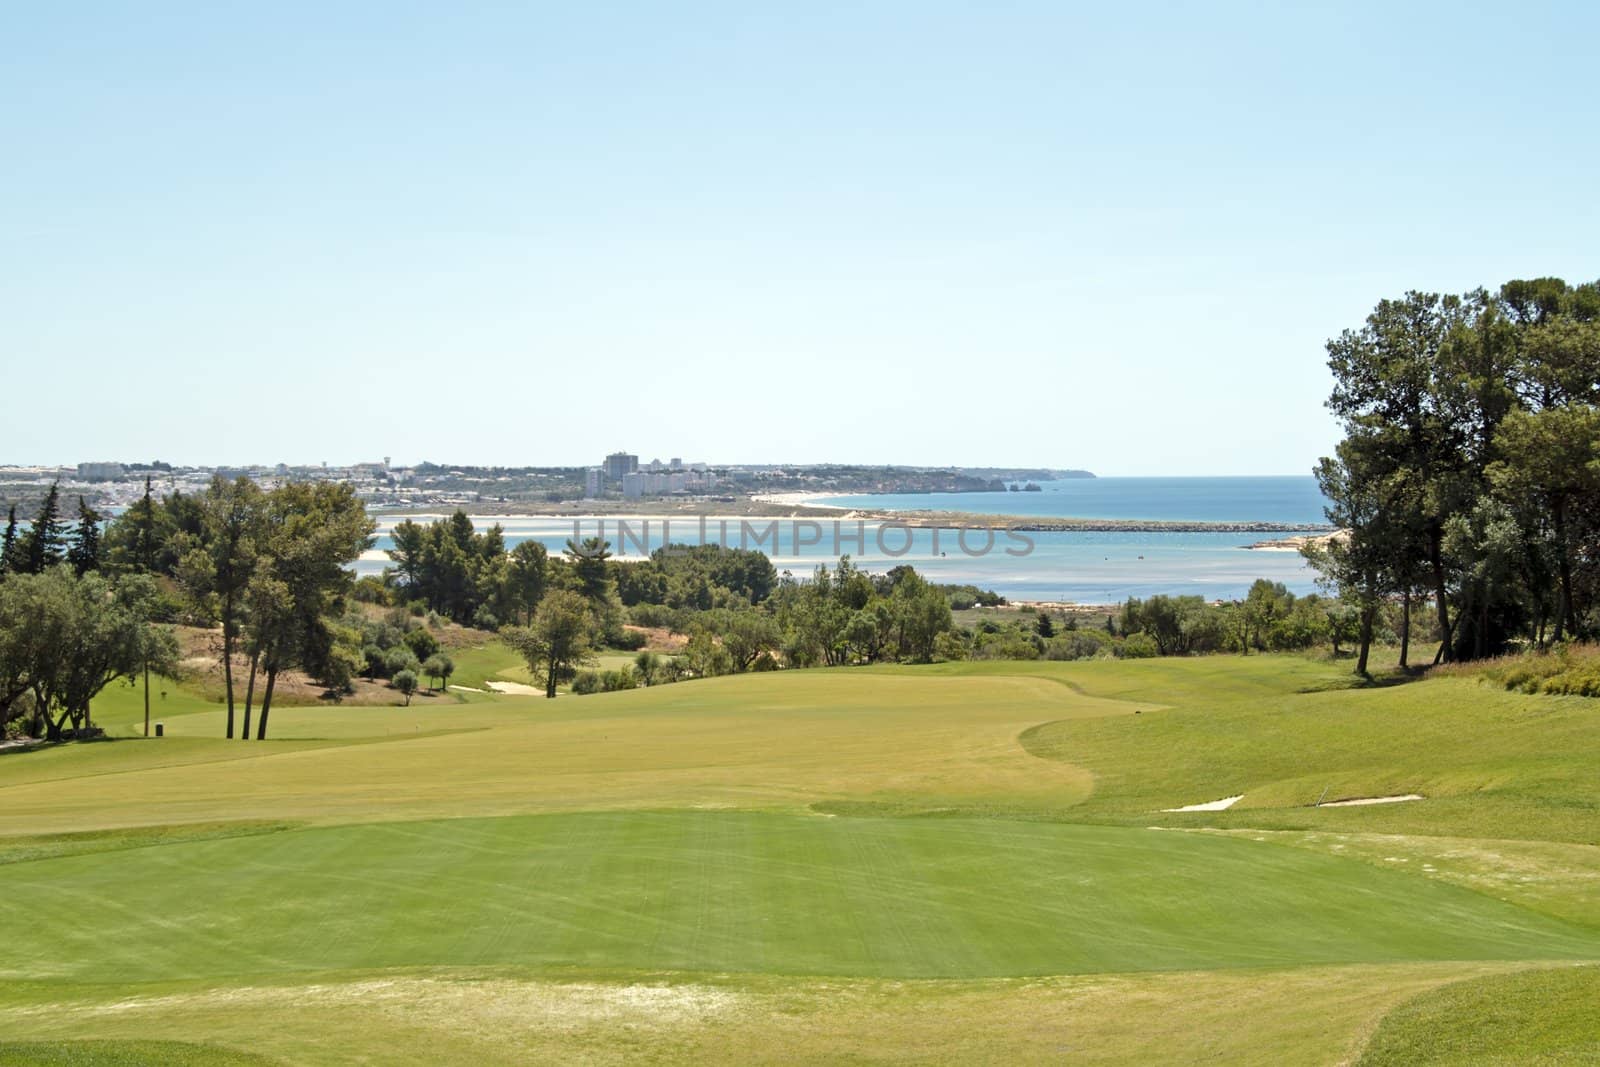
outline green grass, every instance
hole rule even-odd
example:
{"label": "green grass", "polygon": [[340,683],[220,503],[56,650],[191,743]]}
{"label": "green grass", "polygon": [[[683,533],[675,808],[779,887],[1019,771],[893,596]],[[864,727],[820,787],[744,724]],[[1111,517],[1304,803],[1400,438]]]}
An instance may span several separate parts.
{"label": "green grass", "polygon": [[211,1046],[168,1041],[67,1041],[52,1043],[0,1043],[0,1067],[146,1067],[254,1067],[273,1064],[272,1060],[241,1051]]}
{"label": "green grass", "polygon": [[1387,1017],[1360,1059],[1362,1067],[1438,1064],[1521,1065],[1536,1064],[1591,1064],[1600,1062],[1600,1027],[1595,1019],[1600,1006],[1600,968],[1592,967],[1544,969],[1454,983],[1415,997]]}
{"label": "green grass", "polygon": [[466,967],[497,965],[874,977],[986,977],[1347,962],[1600,957],[1600,932],[1546,918],[1467,890],[1308,851],[1159,831],[985,820],[836,819],[752,813],[618,813],[367,825],[206,840],[0,866],[0,899],[35,920],[10,930],[4,973],[16,977],[132,982],[440,965]]}
{"label": "green grass", "polygon": [[[192,1063],[239,1048],[291,1063],[410,1063],[421,1048],[437,1063],[690,1061],[1101,1062],[1404,1062],[1439,1036],[1469,1035],[1489,1062],[1583,1056],[1600,1025],[1581,1010],[1587,972],[1561,962],[1600,960],[1600,720],[1594,700],[1513,692],[1463,676],[1356,688],[1345,664],[1281,655],[1130,662],[949,664],[745,676],[555,701],[466,693],[395,707],[275,708],[272,742],[221,741],[221,711],[178,686],[167,690],[164,738],[63,745],[0,755],[0,931],[0,1033],[86,1058],[158,1040],[184,1042]],[[509,650],[494,644],[456,651],[457,683],[523,679]],[[96,715],[126,734],[143,715],[136,690],[107,694]],[[1313,808],[1315,799],[1412,792],[1427,799],[1376,808]],[[1175,814],[1160,809],[1243,794],[1227,812]]]}

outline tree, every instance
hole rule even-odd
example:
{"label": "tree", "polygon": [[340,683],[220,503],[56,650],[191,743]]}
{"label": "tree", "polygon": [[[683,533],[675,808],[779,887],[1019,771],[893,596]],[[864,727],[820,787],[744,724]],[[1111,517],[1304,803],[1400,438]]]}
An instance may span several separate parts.
{"label": "tree", "polygon": [[1421,537],[1421,554],[1431,581],[1441,633],[1450,634],[1449,567],[1443,550],[1444,522],[1471,493],[1470,467],[1465,456],[1471,430],[1471,392],[1443,357],[1447,343],[1468,318],[1469,310],[1463,299],[1409,291],[1400,301],[1382,300],[1360,330],[1347,331],[1326,345],[1336,385],[1327,406],[1344,422],[1348,433],[1364,435],[1374,442],[1359,476],[1364,480],[1378,478],[1411,488],[1409,492],[1392,492],[1392,499],[1410,509],[1411,515],[1386,519],[1391,526],[1416,528]]}
{"label": "tree", "polygon": [[200,537],[181,536],[181,543],[193,546],[182,555],[178,568],[178,578],[194,605],[221,623],[220,660],[223,668],[227,710],[224,737],[232,739],[235,727],[235,690],[233,667],[242,621],[243,597],[257,564],[257,543],[263,520],[263,497],[255,483],[244,476],[230,482],[217,475],[200,498]]}
{"label": "tree", "polygon": [[530,539],[519,543],[511,550],[506,578],[507,599],[517,619],[525,623],[531,620],[532,614],[543,597],[546,589],[548,552],[543,543]]}
{"label": "tree", "polygon": [[558,684],[570,680],[577,668],[593,661],[589,602],[580,594],[566,589],[549,593],[541,602],[529,627],[512,627],[501,631],[508,643],[523,656],[535,678],[544,685],[547,698],[555,698]]}
{"label": "tree", "polygon": [[18,570],[20,563],[20,549],[18,535],[18,521],[16,515],[16,507],[13,503],[9,508],[7,525],[0,546],[0,576]]}
{"label": "tree", "polygon": [[409,670],[415,673],[422,670],[421,662],[410,648],[404,645],[399,645],[388,650],[384,655],[384,668],[391,677],[403,670]]}
{"label": "tree", "polygon": [[1036,631],[1040,637],[1047,639],[1054,637],[1055,631],[1053,620],[1049,611],[1041,608],[1038,612],[1036,623]]}
{"label": "tree", "polygon": [[408,518],[396,524],[389,535],[394,546],[385,552],[395,564],[400,584],[414,593],[420,582],[425,546],[425,528]]}
{"label": "tree", "polygon": [[403,694],[405,706],[409,706],[412,697],[418,687],[418,676],[410,670],[401,670],[395,674],[392,680],[393,687]]}
{"label": "tree", "polygon": [[264,501],[257,568],[260,580],[253,579],[249,620],[255,653],[267,678],[255,738],[265,740],[277,674],[286,668],[304,664],[315,676],[338,645],[330,620],[343,612],[344,600],[355,580],[347,568],[371,545],[374,526],[352,486],[340,483],[290,483],[273,490]]}
{"label": "tree", "polygon": [[606,561],[611,558],[610,543],[598,537],[589,537],[579,544],[568,538],[564,552],[572,568],[577,590],[590,604],[600,604],[609,599],[613,589]]}
{"label": "tree", "polygon": [[441,653],[434,653],[422,665],[422,671],[430,680],[430,690],[434,687],[432,683],[436,679],[441,690],[445,688],[448,678],[454,671],[454,665],[450,657]]}
{"label": "tree", "polygon": [[634,666],[643,684],[648,687],[655,683],[662,666],[660,657],[656,653],[646,650],[641,650],[635,657]]}
{"label": "tree", "polygon": [[99,568],[101,561],[100,515],[86,504],[84,497],[80,495],[78,499],[78,522],[71,545],[67,551],[67,559],[79,575]]}
{"label": "tree", "polygon": [[1532,412],[1521,410],[1510,413],[1499,425],[1497,443],[1501,459],[1490,466],[1489,478],[1504,499],[1530,501],[1548,521],[1544,535],[1556,559],[1558,602],[1555,613],[1554,641],[1561,641],[1565,632],[1579,634],[1574,581],[1573,509],[1584,499],[1600,494],[1600,410],[1581,403]]}
{"label": "tree", "polygon": [[922,663],[930,662],[934,657],[938,638],[952,628],[952,615],[948,599],[941,589],[931,585],[908,566],[907,571],[895,584],[889,598],[890,608],[893,616],[895,653],[899,659]]}
{"label": "tree", "polygon": [[155,584],[145,576],[131,576],[114,585],[99,573],[77,574],[68,566],[56,566],[41,574],[10,576],[0,586],[0,710],[5,719],[24,685],[31,695],[34,718],[33,733],[60,741],[69,725],[80,735],[91,727],[90,702],[106,686],[119,677],[130,677],[148,664],[161,671],[175,668],[177,644],[169,632],[149,624],[150,603],[156,596]]}
{"label": "tree", "polygon": [[58,483],[52,483],[29,529],[20,539],[21,573],[41,574],[64,558],[66,540],[60,519]]}

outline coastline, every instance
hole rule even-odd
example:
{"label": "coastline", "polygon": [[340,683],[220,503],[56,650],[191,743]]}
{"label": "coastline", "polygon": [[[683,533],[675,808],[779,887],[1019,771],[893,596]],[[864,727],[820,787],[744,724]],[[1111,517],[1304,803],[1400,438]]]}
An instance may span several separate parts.
{"label": "coastline", "polygon": [[372,515],[418,518],[446,516],[455,509],[486,518],[666,518],[703,516],[776,520],[791,519],[828,520],[900,525],[909,528],[995,528],[1021,532],[1200,533],[1275,534],[1285,536],[1243,547],[1298,551],[1301,543],[1330,537],[1338,531],[1326,523],[1290,523],[1270,521],[1151,520],[1054,517],[956,511],[867,509],[823,503],[830,493],[788,492],[739,498],[701,498],[689,500],[577,501],[541,505],[535,502],[480,502],[398,508],[370,507]]}

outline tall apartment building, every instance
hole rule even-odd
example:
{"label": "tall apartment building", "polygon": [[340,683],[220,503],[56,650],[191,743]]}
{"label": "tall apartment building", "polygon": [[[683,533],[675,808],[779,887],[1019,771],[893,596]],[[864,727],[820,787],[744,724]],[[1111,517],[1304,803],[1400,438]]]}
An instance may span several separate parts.
{"label": "tall apartment building", "polygon": [[603,465],[604,475],[608,482],[621,483],[625,475],[632,473],[639,469],[638,455],[619,452],[606,455]]}

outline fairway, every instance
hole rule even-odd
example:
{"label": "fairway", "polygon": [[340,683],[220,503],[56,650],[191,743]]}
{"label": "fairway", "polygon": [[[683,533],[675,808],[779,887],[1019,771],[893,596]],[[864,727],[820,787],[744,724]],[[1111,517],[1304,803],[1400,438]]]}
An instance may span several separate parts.
{"label": "fairway", "polygon": [[[1087,1033],[1104,1063],[1230,1050],[1233,1061],[1332,1063],[1357,1057],[1375,1031],[1374,1062],[1392,1062],[1457,984],[1544,975],[1562,1034],[1583,1041],[1582,994],[1600,952],[1600,850],[1594,843],[1596,717],[1583,700],[1509,694],[1455,678],[1353,690],[1336,664],[1276,656],[1109,663],[987,663],[751,675],[556,701],[474,694],[401,708],[286,707],[273,712],[278,741],[222,741],[220,710],[172,692],[162,740],[139,740],[129,691],[112,692],[100,718],[127,739],[0,755],[0,806],[33,834],[0,839],[0,1026],[31,1049],[0,1046],[0,1063],[50,1055],[60,1038],[105,1038],[81,1062],[245,1062],[234,1055],[284,1062],[406,1062],[405,1042],[423,1042],[438,1062],[627,1061],[647,1045],[663,1060],[781,1061],[765,1036],[783,1031],[796,1058],[836,1058],[889,1031],[906,1063],[962,1058],[1049,1060]],[[1426,800],[1387,807],[1313,808],[1321,789],[1352,795],[1418,791]],[[288,1007],[342,1036],[327,1049],[272,1024]],[[1161,809],[1243,793],[1228,811],[1168,813]],[[1499,1020],[1494,1041],[1517,1048],[1516,1020]]]}
{"label": "fairway", "polygon": [[992,821],[835,819],[757,813],[567,815],[375,825],[241,837],[14,864],[0,869],[0,892],[9,906],[42,919],[10,934],[6,977],[130,982],[431,965],[505,965],[884,977],[961,978],[1322,963],[1460,959],[1581,958],[1600,954],[1597,934],[1462,890],[1351,861],[1244,841],[1153,831]]}

